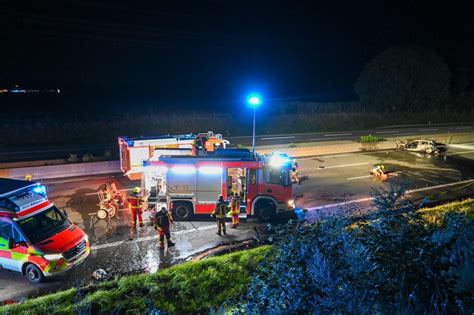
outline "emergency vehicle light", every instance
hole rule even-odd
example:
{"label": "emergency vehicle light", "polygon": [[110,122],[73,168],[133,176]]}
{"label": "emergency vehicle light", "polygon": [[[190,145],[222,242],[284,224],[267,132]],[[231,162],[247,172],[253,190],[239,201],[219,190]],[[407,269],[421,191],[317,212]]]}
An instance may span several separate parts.
{"label": "emergency vehicle light", "polygon": [[199,168],[199,170],[200,173],[212,175],[213,174],[221,174],[222,170],[222,168],[220,167],[203,167]]}
{"label": "emergency vehicle light", "polygon": [[47,195],[46,194],[46,186],[42,185],[38,185],[37,187],[33,188],[33,190],[34,192],[39,194],[43,196]]}
{"label": "emergency vehicle light", "polygon": [[276,154],[275,154],[270,157],[269,164],[272,166],[279,166],[290,163],[292,161],[287,157],[282,155]]}
{"label": "emergency vehicle light", "polygon": [[171,169],[173,173],[180,174],[191,174],[195,172],[195,168],[193,167],[189,167],[186,166],[182,167],[174,167]]}

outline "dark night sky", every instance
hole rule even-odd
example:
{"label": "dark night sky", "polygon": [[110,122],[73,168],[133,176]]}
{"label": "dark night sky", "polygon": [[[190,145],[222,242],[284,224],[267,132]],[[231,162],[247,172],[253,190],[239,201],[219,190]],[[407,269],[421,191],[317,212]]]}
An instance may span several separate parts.
{"label": "dark night sky", "polygon": [[350,100],[354,98],[352,87],[365,62],[391,45],[418,45],[436,49],[448,63],[454,73],[467,72],[472,78],[474,49],[473,1],[374,1],[370,2],[348,1],[279,2],[275,1],[156,1],[151,6],[139,1],[95,1],[75,0],[59,2],[56,6],[48,1],[12,1],[6,6],[0,5],[0,30],[2,34],[0,80],[0,88],[17,83],[26,87],[61,88],[68,95],[91,101],[95,99],[106,100],[124,105],[140,100],[152,103],[161,101],[186,102],[202,102],[210,99],[220,102],[236,101],[252,89],[262,90],[267,97],[274,99]]}

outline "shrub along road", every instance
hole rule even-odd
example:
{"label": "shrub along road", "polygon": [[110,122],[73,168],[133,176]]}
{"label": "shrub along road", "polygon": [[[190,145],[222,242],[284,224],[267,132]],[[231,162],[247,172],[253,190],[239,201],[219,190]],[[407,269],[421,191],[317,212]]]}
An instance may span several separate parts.
{"label": "shrub along road", "polygon": [[[92,254],[81,266],[62,277],[40,285],[33,285],[16,273],[4,271],[0,271],[0,300],[6,300],[87,283],[91,282],[91,273],[98,268],[106,269],[112,276],[124,273],[144,272],[152,272],[180,261],[189,255],[225,242],[250,238],[255,235],[254,227],[263,227],[252,220],[243,223],[237,231],[229,229],[230,235],[224,238],[216,237],[214,222],[208,218],[200,217],[190,222],[177,222],[172,229],[178,246],[170,251],[160,252],[157,246],[156,234],[151,227],[147,227],[135,242],[128,241],[128,211],[120,212],[118,217],[109,222],[97,220],[92,214],[96,211],[98,199],[95,192],[106,180],[115,180],[121,189],[129,189],[137,184],[120,176],[113,178],[103,177],[67,179],[58,181],[46,181],[52,199],[59,207],[68,210],[71,221],[75,222],[86,231],[93,246]],[[465,181],[473,178],[474,166],[474,145],[452,145],[445,154],[434,156],[404,152],[378,152],[317,157],[299,160],[301,176],[306,178],[301,185],[294,186],[298,206],[310,208],[309,218],[319,216],[323,211],[334,212],[345,202],[344,208],[363,208],[370,204],[369,195],[370,187],[386,187],[390,184],[405,184],[408,189],[419,190],[413,194],[413,198],[432,196],[429,201],[435,201],[439,198],[449,199],[473,194],[474,184]],[[390,177],[385,181],[374,179],[368,175],[368,170],[376,163],[383,162],[389,170],[397,172],[397,176]],[[450,185],[458,182],[462,184]]]}

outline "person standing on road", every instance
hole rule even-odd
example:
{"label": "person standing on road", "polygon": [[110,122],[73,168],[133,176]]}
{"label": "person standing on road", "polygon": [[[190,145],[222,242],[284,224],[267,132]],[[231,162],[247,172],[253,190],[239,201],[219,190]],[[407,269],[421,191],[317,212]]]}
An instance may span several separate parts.
{"label": "person standing on road", "polygon": [[130,240],[134,240],[134,229],[137,228],[137,220],[138,222],[139,228],[143,227],[142,208],[142,207],[144,200],[141,196],[140,193],[141,189],[139,187],[135,187],[130,195],[128,199],[129,205],[131,212],[132,218],[131,216],[130,236]]}
{"label": "person standing on road", "polygon": [[237,228],[239,224],[240,204],[241,203],[240,198],[238,193],[234,193],[231,199],[230,204],[230,212],[229,212],[232,217],[232,224],[231,228]]}
{"label": "person standing on road", "polygon": [[169,211],[167,211],[165,207],[163,207],[156,213],[155,218],[155,222],[154,227],[158,232],[159,233],[160,249],[164,249],[164,239],[166,235],[167,244],[168,248],[171,247],[175,246],[175,243],[171,241],[170,229],[170,225],[174,222],[173,221],[172,217]]}
{"label": "person standing on road", "polygon": [[222,236],[222,231],[224,235],[226,235],[226,229],[225,222],[226,220],[227,206],[226,202],[224,200],[222,195],[219,195],[214,211],[211,213],[211,217],[216,217],[218,230],[217,235]]}

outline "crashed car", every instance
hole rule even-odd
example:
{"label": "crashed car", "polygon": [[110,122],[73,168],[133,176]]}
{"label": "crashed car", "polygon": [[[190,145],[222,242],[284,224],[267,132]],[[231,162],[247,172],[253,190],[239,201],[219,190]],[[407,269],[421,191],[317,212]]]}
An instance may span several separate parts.
{"label": "crashed car", "polygon": [[422,139],[420,140],[403,140],[399,143],[397,143],[397,146],[399,150],[405,151],[418,152],[430,154],[435,153],[439,153],[439,149],[435,141],[433,140],[426,140]]}

